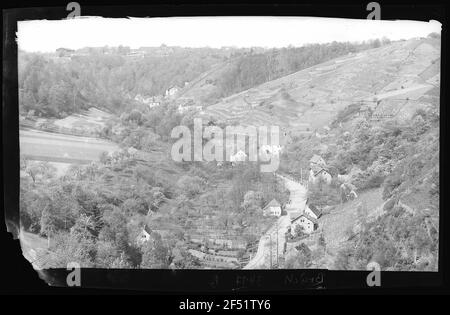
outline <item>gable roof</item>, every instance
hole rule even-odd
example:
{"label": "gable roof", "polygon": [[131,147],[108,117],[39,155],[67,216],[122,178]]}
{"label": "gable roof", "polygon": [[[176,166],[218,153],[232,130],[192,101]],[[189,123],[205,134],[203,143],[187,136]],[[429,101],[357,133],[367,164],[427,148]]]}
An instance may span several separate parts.
{"label": "gable roof", "polygon": [[314,218],[308,215],[309,214],[302,213],[302,214],[290,222],[292,223],[296,221],[302,217],[303,217],[314,223],[317,223],[317,220]]}
{"label": "gable roof", "polygon": [[281,207],[280,203],[275,199],[272,199],[264,208],[264,210],[270,207]]}
{"label": "gable roof", "polygon": [[312,205],[308,205],[308,208],[319,218],[322,214],[321,210],[316,207],[317,206]]}

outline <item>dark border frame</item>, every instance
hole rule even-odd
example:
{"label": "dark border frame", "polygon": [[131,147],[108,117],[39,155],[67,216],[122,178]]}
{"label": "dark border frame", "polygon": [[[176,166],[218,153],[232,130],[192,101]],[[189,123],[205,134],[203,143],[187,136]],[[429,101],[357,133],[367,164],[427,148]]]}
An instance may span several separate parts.
{"label": "dark border frame", "polygon": [[[448,249],[447,234],[444,227],[448,226],[448,216],[445,212],[447,201],[442,198],[440,216],[439,272],[382,272],[382,288],[369,288],[366,284],[367,271],[290,270],[248,271],[150,270],[82,269],[83,288],[111,288],[142,291],[181,293],[187,292],[196,293],[204,292],[213,293],[243,293],[258,292],[258,294],[281,292],[290,294],[304,292],[302,289],[323,289],[327,292],[346,292],[356,289],[366,293],[391,291],[398,292],[410,291],[415,292],[423,290],[441,292],[448,287],[448,272],[443,265],[448,262]],[[17,65],[17,45],[15,39],[17,21],[36,19],[61,19],[67,17],[66,5],[69,1],[58,4],[41,1],[32,1],[25,4],[15,3],[3,12],[3,104],[2,108],[3,136],[3,185],[6,229],[17,239],[19,216],[19,175],[18,96]],[[342,18],[367,18],[366,6],[370,1],[357,3],[346,1],[332,4],[321,1],[310,4],[296,4],[291,1],[277,4],[230,4],[226,2],[218,3],[213,1],[182,4],[173,1],[168,5],[155,2],[151,5],[132,5],[126,2],[120,6],[111,6],[99,1],[92,1],[93,5],[78,0],[81,6],[81,14],[86,16],[121,17],[210,16],[248,15],[341,17]],[[447,80],[445,67],[447,63],[447,7],[441,4],[386,4],[383,0],[381,14],[382,20],[397,19],[424,20],[436,19],[442,23],[441,82],[441,148],[443,139],[447,140],[447,128],[444,122],[448,112],[445,105]],[[65,278],[70,271],[63,269],[52,269],[39,273],[51,284],[57,286],[66,286]],[[440,172],[441,189],[447,192],[446,180],[447,170],[443,162]],[[445,161],[443,154],[445,150],[440,151],[440,161]],[[20,253],[20,245],[17,240],[15,245]]]}

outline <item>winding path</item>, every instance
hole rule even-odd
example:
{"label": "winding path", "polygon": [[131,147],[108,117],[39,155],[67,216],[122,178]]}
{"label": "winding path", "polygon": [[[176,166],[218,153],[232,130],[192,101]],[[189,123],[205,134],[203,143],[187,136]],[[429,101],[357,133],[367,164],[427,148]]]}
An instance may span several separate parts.
{"label": "winding path", "polygon": [[255,255],[243,269],[263,269],[270,268],[271,259],[270,255],[272,255],[272,265],[277,262],[277,237],[278,239],[278,257],[283,257],[284,255],[285,234],[290,224],[290,213],[304,210],[306,204],[307,194],[306,188],[298,182],[281,175],[277,174],[277,176],[285,181],[285,186],[290,192],[290,202],[285,206],[286,215],[281,216],[277,220],[261,238],[259,242],[257,252]]}

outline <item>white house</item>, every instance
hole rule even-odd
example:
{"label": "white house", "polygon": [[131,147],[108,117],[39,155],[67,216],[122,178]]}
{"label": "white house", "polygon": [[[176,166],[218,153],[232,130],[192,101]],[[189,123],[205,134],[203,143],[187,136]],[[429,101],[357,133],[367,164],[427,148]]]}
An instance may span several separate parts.
{"label": "white house", "polygon": [[238,162],[242,162],[246,160],[247,156],[247,154],[241,150],[240,150],[235,154],[230,156],[230,162],[234,163]]}
{"label": "white house", "polygon": [[331,175],[325,168],[316,166],[311,168],[309,174],[309,182],[315,184],[320,180],[324,181],[325,183],[330,184],[332,179],[332,177]]}
{"label": "white house", "polygon": [[304,214],[305,214],[317,220],[318,219],[321,217],[322,213],[316,206],[310,204],[310,205],[307,204],[304,210]]}
{"label": "white house", "polygon": [[266,216],[281,216],[282,210],[281,211],[281,206],[277,200],[276,199],[272,199],[263,209],[263,215]]}
{"label": "white house", "polygon": [[295,218],[291,219],[291,233],[294,237],[296,234],[297,226],[299,226],[302,228],[303,232],[309,234],[316,230],[318,226],[317,221],[316,219],[312,217],[305,213],[301,214]]}

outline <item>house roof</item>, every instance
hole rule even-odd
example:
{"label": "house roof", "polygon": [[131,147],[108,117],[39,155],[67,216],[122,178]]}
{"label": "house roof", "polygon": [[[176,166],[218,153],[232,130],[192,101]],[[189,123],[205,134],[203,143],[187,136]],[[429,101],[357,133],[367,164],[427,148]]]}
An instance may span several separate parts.
{"label": "house roof", "polygon": [[270,207],[279,207],[281,206],[279,202],[275,199],[273,199],[263,208],[266,209]]}
{"label": "house roof", "polygon": [[318,217],[320,217],[321,213],[322,214],[321,210],[316,207],[317,206],[312,205],[308,205],[308,208]]}
{"label": "house roof", "polygon": [[317,220],[314,218],[304,213],[302,213],[302,214],[290,222],[292,223],[298,220],[299,218],[304,217],[310,221],[314,223],[317,223]]}
{"label": "house roof", "polygon": [[144,227],[144,231],[148,233],[149,234],[153,233],[152,232],[152,230],[148,227],[147,223]]}

